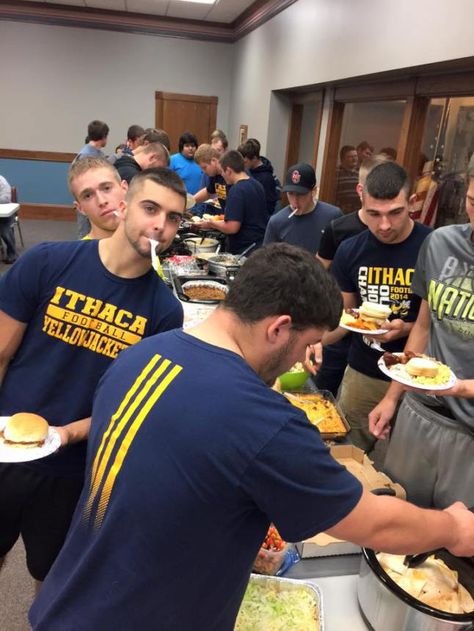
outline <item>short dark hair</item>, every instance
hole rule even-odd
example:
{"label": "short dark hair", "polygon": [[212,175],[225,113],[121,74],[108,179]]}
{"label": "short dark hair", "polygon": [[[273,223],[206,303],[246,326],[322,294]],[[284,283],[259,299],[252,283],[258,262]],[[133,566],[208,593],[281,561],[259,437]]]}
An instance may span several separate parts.
{"label": "short dark hair", "polygon": [[88,133],[87,135],[88,141],[97,141],[102,139],[108,136],[109,132],[109,127],[105,122],[97,120],[89,122],[88,129]]}
{"label": "short dark hair", "polygon": [[246,141],[254,144],[259,154],[260,154],[261,148],[261,143],[255,138],[248,138]]}
{"label": "short dark hair", "polygon": [[370,149],[373,153],[374,149],[374,148],[368,141],[364,140],[359,143],[356,148],[357,151],[363,151],[367,149]]}
{"label": "short dark hair", "polygon": [[147,128],[144,133],[143,137],[141,139],[140,145],[154,143],[159,142],[166,147],[169,152],[171,147],[169,136],[166,131],[161,129]]}
{"label": "short dark hair", "polygon": [[381,149],[380,149],[379,153],[387,155],[387,156],[395,161],[397,158],[397,151],[395,148],[391,147],[385,147]]}
{"label": "short dark hair", "polygon": [[127,201],[134,197],[134,196],[139,188],[140,190],[145,181],[150,181],[167,188],[179,194],[183,199],[183,209],[185,208],[187,195],[185,186],[181,178],[176,172],[164,167],[146,169],[136,174],[132,179],[129,185],[126,196]]}
{"label": "short dark hair", "polygon": [[388,161],[374,167],[367,176],[364,191],[376,199],[388,200],[395,199],[403,189],[408,198],[410,191],[410,181],[407,172],[398,164],[392,161]]}
{"label": "short dark hair", "polygon": [[128,128],[127,133],[127,139],[131,141],[134,141],[145,134],[145,132],[144,128],[139,125],[132,125]]}
{"label": "short dark hair", "polygon": [[474,154],[472,155],[470,159],[466,173],[466,181],[468,187],[472,179],[473,181],[474,179]]}
{"label": "short dark hair", "polygon": [[255,142],[251,139],[244,143],[239,146],[238,150],[241,155],[245,158],[252,160],[260,157],[259,152],[259,148]]}
{"label": "short dark hair", "polygon": [[334,278],[328,273],[309,251],[284,243],[274,243],[257,250],[242,267],[232,284],[226,299],[222,306],[236,315],[242,322],[252,324],[270,316],[291,315],[293,326],[297,330],[303,330],[312,327],[333,330],[338,326],[343,306],[341,293]]}
{"label": "short dark hair", "polygon": [[230,168],[236,173],[240,173],[245,171],[245,166],[242,154],[239,151],[233,150],[228,151],[221,157],[219,161],[222,169]]}
{"label": "short dark hair", "polygon": [[186,132],[185,132],[180,136],[178,146],[179,144],[179,152],[183,152],[182,151],[185,144],[191,144],[195,146],[196,148],[198,147],[198,143],[197,138],[194,134],[188,131]]}
{"label": "short dark hair", "polygon": [[356,150],[355,146],[351,145],[346,145],[340,148],[339,157],[341,161],[343,160],[345,156],[349,151],[353,151]]}

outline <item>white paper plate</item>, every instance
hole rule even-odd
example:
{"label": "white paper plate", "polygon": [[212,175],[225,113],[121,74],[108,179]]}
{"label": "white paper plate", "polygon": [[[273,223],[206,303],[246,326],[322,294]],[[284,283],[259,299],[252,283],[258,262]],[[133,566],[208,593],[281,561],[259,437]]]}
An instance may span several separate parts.
{"label": "white paper plate", "polygon": [[[364,335],[381,335],[387,333],[388,331],[387,329],[363,330],[359,328],[355,328],[350,326],[347,322],[354,319],[348,314],[344,312],[339,323],[340,327],[352,332],[357,333]],[[358,312],[358,309],[354,309],[355,312]]]}
{"label": "white paper plate", "polygon": [[[396,371],[387,367],[382,356],[378,361],[378,367],[383,373],[391,379],[405,385],[422,390],[435,391],[442,391],[450,388],[456,383],[456,376],[451,369],[451,375],[449,381],[443,384],[431,385],[420,384],[407,373],[404,369],[404,365],[396,364],[396,366],[400,366],[402,371],[400,375],[400,368]],[[403,353],[392,353],[397,356]]]}
{"label": "white paper plate", "polygon": [[[31,461],[46,457],[58,450],[61,445],[61,440],[59,434],[55,429],[50,427],[45,443],[41,447],[25,448],[15,447],[5,444],[0,437],[0,462],[7,463],[18,463]],[[0,417],[0,431],[3,429],[9,417]]]}

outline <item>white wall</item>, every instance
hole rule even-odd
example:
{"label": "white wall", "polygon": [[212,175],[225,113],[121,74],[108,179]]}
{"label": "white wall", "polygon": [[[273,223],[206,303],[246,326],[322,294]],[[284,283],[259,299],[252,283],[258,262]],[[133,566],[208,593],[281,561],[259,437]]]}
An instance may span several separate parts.
{"label": "white wall", "polygon": [[88,122],[94,119],[105,120],[111,129],[108,148],[112,149],[123,140],[129,125],[155,126],[155,90],[219,97],[217,127],[228,128],[233,50],[232,45],[85,29],[7,22],[0,22],[1,95],[0,104],[0,147],[7,148],[75,152],[83,145]]}
{"label": "white wall", "polygon": [[[269,119],[271,91],[347,78],[377,72],[465,57],[473,56],[472,29],[474,22],[474,0],[333,0],[300,0],[235,44],[234,76],[232,86],[232,102],[229,130],[233,142],[240,123],[249,125],[249,135],[260,139],[265,151],[267,140],[275,147],[275,138],[281,132],[281,111],[278,121],[280,130],[272,128]],[[282,170],[286,143],[285,137],[279,155],[268,153],[278,171]]]}

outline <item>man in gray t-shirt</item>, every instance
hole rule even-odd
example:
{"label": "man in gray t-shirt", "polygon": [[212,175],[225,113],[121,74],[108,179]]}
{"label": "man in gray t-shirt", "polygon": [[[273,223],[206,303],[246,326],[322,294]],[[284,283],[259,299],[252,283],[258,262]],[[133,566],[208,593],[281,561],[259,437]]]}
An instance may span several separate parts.
{"label": "man in gray t-shirt", "polygon": [[306,163],[299,163],[289,168],[286,176],[285,185],[281,191],[287,193],[289,205],[273,215],[268,222],[264,238],[263,245],[278,242],[283,242],[303,248],[314,254],[319,250],[320,240],[325,228],[333,219],[342,216],[340,209],[335,206],[319,201],[315,202],[313,198],[316,186],[316,179],[313,167]]}
{"label": "man in gray t-shirt", "polygon": [[[418,391],[406,395],[400,408],[387,455],[385,471],[405,487],[409,499],[421,505],[443,507],[450,503],[451,498],[461,499],[468,505],[474,505],[474,213],[474,167],[468,171],[468,188],[466,198],[466,210],[471,223],[440,228],[427,238],[420,252],[412,285],[413,291],[423,299],[419,314],[405,348],[417,352],[425,352],[449,366],[458,379],[450,390],[432,392]],[[390,430],[390,422],[404,387],[393,381],[387,394],[369,415],[370,429],[378,438],[385,438]]]}

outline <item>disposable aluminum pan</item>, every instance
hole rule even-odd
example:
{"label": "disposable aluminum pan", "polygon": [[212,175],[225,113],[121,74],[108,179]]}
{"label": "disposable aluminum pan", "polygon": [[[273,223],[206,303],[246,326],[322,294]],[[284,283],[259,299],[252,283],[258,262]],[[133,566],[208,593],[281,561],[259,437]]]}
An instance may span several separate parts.
{"label": "disposable aluminum pan", "polygon": [[323,603],[322,594],[320,588],[312,583],[307,581],[292,579],[281,577],[267,576],[255,574],[251,574],[250,581],[259,584],[265,585],[269,584],[273,586],[277,585],[280,591],[286,590],[291,591],[297,589],[303,589],[308,591],[315,602],[318,613],[317,621],[319,624],[319,631],[324,631],[324,624]]}
{"label": "disposable aluminum pan", "polygon": [[244,257],[238,261],[237,257],[231,254],[219,254],[208,258],[209,268],[209,272],[217,275],[218,276],[225,277],[230,274],[235,275],[239,270],[244,261]]}
{"label": "disposable aluminum pan", "polygon": [[225,294],[229,293],[228,292],[228,287],[225,285],[217,281],[199,280],[191,280],[193,281],[188,281],[181,285],[181,290],[189,302],[210,303],[218,303],[222,301],[219,299],[195,299],[188,297],[186,293],[186,289],[197,287],[208,288],[213,289],[217,289],[221,291]]}
{"label": "disposable aluminum pan", "polygon": [[[366,620],[374,631],[472,631],[474,627],[474,613],[464,614],[454,614],[443,612],[426,605],[403,590],[386,574],[379,564],[374,551],[367,549],[362,549],[362,556],[357,588],[360,607]],[[455,558],[447,552],[440,555],[448,566],[458,572],[460,582],[473,594],[474,577],[472,560]]]}

